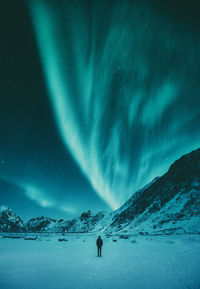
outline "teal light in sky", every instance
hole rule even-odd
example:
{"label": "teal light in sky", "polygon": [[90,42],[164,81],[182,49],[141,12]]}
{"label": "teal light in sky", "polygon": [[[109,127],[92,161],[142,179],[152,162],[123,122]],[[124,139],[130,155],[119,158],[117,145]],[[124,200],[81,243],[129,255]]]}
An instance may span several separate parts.
{"label": "teal light in sky", "polygon": [[75,209],[66,205],[64,205],[58,200],[56,200],[48,194],[44,192],[32,185],[28,184],[21,184],[21,187],[24,188],[25,193],[28,198],[40,206],[44,208],[55,208],[60,210],[66,213],[72,214],[75,213]]}
{"label": "teal light in sky", "polygon": [[[116,209],[138,189],[165,171],[174,160],[183,154],[198,147],[200,143],[199,127],[194,125],[199,117],[199,110],[196,104],[199,103],[198,66],[197,56],[199,52],[196,38],[184,33],[177,24],[176,29],[166,21],[147,5],[134,1],[113,1],[92,1],[91,3],[82,1],[43,1],[35,0],[30,2],[30,9],[42,62],[50,99],[59,131],[64,143],[99,196],[109,204],[111,208]],[[192,124],[193,132],[189,131]]]}

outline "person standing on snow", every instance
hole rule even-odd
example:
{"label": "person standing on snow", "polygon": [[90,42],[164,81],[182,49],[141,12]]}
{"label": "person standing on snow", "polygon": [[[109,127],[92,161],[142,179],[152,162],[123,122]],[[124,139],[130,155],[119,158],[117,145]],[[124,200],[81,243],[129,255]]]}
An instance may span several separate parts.
{"label": "person standing on snow", "polygon": [[101,250],[103,245],[103,241],[100,236],[99,236],[97,240],[96,241],[98,256],[99,257],[101,257]]}

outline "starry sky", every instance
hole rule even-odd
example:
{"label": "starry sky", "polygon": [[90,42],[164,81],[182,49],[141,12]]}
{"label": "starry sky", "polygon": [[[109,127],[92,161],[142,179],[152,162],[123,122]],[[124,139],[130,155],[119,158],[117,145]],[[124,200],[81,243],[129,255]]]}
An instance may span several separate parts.
{"label": "starry sky", "polygon": [[42,215],[58,218],[70,218],[79,214],[84,210],[114,210],[124,203],[133,193],[156,177],[166,172],[172,162],[182,155],[200,146],[200,43],[199,34],[200,30],[199,5],[197,0],[186,1],[172,0],[167,1],[149,0],[144,1],[96,0],[57,0],[1,1],[0,14],[1,43],[0,51],[0,203],[10,207],[26,220],[32,217]]}

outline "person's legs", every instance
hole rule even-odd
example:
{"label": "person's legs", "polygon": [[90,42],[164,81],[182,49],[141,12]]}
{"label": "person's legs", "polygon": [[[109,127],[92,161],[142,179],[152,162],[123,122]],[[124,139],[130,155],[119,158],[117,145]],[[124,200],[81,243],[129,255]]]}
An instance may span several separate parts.
{"label": "person's legs", "polygon": [[101,256],[101,246],[100,248],[100,258]]}
{"label": "person's legs", "polygon": [[100,248],[99,246],[97,252],[98,250],[98,256],[99,258]]}

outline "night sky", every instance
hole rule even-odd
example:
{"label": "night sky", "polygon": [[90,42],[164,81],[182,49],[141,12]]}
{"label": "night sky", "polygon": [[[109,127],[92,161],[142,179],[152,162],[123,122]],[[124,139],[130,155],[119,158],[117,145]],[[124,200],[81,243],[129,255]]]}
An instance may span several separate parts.
{"label": "night sky", "polygon": [[172,162],[182,155],[200,146],[200,16],[200,9],[198,1],[171,1],[85,0],[53,0],[12,1],[8,0],[0,3],[0,28],[1,32],[0,57],[0,203],[10,207],[25,219],[41,215],[59,218],[70,218],[88,209],[95,210],[107,210],[116,209],[126,201],[133,193],[156,177],[166,172]]}

